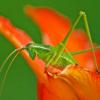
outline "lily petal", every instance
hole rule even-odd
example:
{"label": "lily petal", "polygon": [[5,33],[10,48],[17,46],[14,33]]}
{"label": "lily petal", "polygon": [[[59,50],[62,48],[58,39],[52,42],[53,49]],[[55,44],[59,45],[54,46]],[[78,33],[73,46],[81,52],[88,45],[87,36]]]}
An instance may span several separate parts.
{"label": "lily petal", "polygon": [[57,12],[49,8],[40,8],[42,7],[37,8],[39,7],[35,8],[37,7],[34,8],[30,6],[25,8],[27,9],[25,10],[27,15],[33,19],[40,27],[42,33],[48,36],[53,44],[53,45],[57,45],[65,36],[68,32],[70,28],[70,22],[68,18],[63,18],[63,16]]}
{"label": "lily petal", "polygon": [[99,100],[100,98],[100,74],[95,73],[87,71],[88,70],[85,70],[79,66],[71,65],[70,67],[66,67],[59,75],[50,76],[49,74],[48,77],[49,84],[50,85],[46,86],[45,85],[40,83],[38,84],[39,86],[39,100],[52,100],[50,99],[55,100]]}
{"label": "lily petal", "polygon": [[[11,24],[9,20],[2,16],[0,16],[0,30],[1,34],[7,38],[16,48],[21,48],[25,46],[29,43],[32,42],[31,36],[30,38],[24,31],[23,31],[15,27]],[[42,67],[41,66],[41,61],[38,59],[34,60],[34,61],[30,58],[28,53],[24,50],[21,52],[26,61],[28,62],[32,69],[34,71],[38,78],[39,79],[45,83],[46,81],[46,76],[44,72],[44,68]]]}

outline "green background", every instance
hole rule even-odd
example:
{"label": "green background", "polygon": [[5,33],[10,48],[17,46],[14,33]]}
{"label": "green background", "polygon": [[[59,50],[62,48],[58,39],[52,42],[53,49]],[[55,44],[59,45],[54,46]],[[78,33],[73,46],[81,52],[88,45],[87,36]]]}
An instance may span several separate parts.
{"label": "green background", "polygon": [[[29,4],[35,7],[36,6],[45,6],[53,8],[62,13],[62,14],[68,16],[73,22],[73,20],[79,11],[82,10],[86,11],[87,15],[88,15],[88,19],[91,31],[91,34],[93,38],[93,41],[97,43],[100,43],[99,39],[100,35],[99,33],[100,33],[99,27],[100,25],[100,4],[99,0],[0,0],[0,15],[7,17],[14,25],[26,31],[33,39],[35,41],[39,43],[41,43],[41,33],[39,29],[36,24],[31,21],[24,13],[23,9],[25,5]],[[36,77],[32,71],[29,67],[25,60],[23,59],[21,55],[19,56],[18,56],[12,67],[8,75],[2,96],[1,95],[0,100],[37,100],[37,95],[36,90],[37,86],[36,81]],[[0,35],[0,66],[1,64],[9,53],[14,50],[14,49],[13,45],[8,42],[4,37]],[[5,69],[6,71],[7,66],[6,64],[5,68],[2,73],[2,77],[4,74]]]}

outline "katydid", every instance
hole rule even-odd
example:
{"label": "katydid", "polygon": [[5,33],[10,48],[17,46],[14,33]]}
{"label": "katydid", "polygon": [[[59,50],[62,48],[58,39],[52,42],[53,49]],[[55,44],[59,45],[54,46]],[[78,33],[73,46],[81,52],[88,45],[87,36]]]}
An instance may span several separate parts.
{"label": "katydid", "polygon": [[[31,57],[33,60],[36,55],[42,60],[45,62],[47,68],[50,64],[51,65],[64,68],[65,67],[70,64],[75,64],[79,63],[73,58],[73,55],[77,54],[77,51],[76,53],[74,52],[72,53],[67,50],[67,52],[65,52],[65,49],[68,49],[66,48],[65,47],[70,36],[75,28],[79,22],[82,16],[85,24],[86,31],[90,41],[91,46],[91,50],[89,51],[92,51],[94,58],[94,62],[96,66],[96,70],[98,71],[97,63],[96,62],[96,58],[94,53],[94,49],[90,33],[88,24],[85,12],[81,11],[80,11],[79,15],[76,19],[69,32],[66,36],[63,41],[56,46],[43,45],[39,44],[32,42],[34,43],[30,43],[24,47],[20,48],[23,50],[23,49],[27,50],[27,53],[28,51],[30,57]],[[1,71],[1,70],[5,63],[3,63],[0,69],[0,73]],[[84,50],[82,51],[78,51],[78,53],[80,53],[84,52]],[[85,52],[87,52],[90,50],[85,50]],[[9,57],[8,58],[9,60]]]}
{"label": "katydid", "polygon": [[[79,15],[75,21],[69,32],[65,38],[61,43],[56,46],[52,46],[39,44],[32,42],[34,43],[30,43],[24,47],[18,49],[11,53],[4,62],[1,66],[0,68],[0,72],[1,72],[5,64],[8,60],[14,53],[18,52],[13,59],[9,65],[4,76],[4,78],[1,85],[1,89],[2,91],[2,86],[3,86],[8,72],[11,66],[13,61],[14,61],[16,57],[22,49],[23,50],[27,50],[27,53],[28,51],[30,57],[34,60],[35,56],[37,55],[40,59],[44,61],[46,65],[46,67],[50,67],[48,66],[51,65],[58,68],[64,68],[68,65],[73,64],[78,64],[78,63],[73,57],[73,55],[81,54],[82,53],[89,52],[91,51],[93,53],[95,66],[96,66],[96,70],[97,72],[99,71],[96,60],[95,54],[94,50],[95,52],[95,50],[100,48],[100,46],[94,48],[93,45],[90,33],[88,24],[85,12],[83,12],[81,11]],[[65,47],[68,40],[73,31],[79,22],[81,18],[82,16],[85,24],[86,31],[90,41],[91,47],[91,49],[84,50],[73,52],[71,52],[67,50],[67,52],[65,52],[66,48]]]}

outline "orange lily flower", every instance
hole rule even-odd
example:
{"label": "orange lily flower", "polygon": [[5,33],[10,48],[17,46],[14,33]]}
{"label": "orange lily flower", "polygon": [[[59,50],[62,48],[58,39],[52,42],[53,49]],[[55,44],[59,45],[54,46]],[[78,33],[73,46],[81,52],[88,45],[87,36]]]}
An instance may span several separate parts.
{"label": "orange lily flower", "polygon": [[[38,80],[38,100],[100,100],[100,75],[95,71],[95,67],[93,63],[93,58],[91,53],[90,52],[88,53],[77,55],[74,57],[79,61],[80,65],[81,66],[73,65],[66,66],[66,68],[62,70],[58,70],[54,68],[48,69],[48,70],[52,72],[52,74],[48,73],[45,72],[45,69],[43,63],[37,58],[33,61],[25,50],[23,50],[22,53],[24,57],[31,67],[34,72],[36,73]],[[28,7],[26,10],[27,14],[37,22],[43,34],[43,37],[44,41],[46,44],[55,45],[62,41],[68,32],[70,28],[70,22],[68,18],[64,18],[63,16],[56,12],[50,9],[46,8],[36,8]],[[0,30],[5,37],[9,40],[18,48],[24,46],[32,41],[32,39],[24,32],[23,31],[16,28],[6,19],[4,17],[0,17]],[[90,47],[89,44],[88,39],[84,32],[80,30],[75,30],[70,37],[66,47],[70,51],[76,51],[86,49]],[[98,65],[99,67],[100,63],[99,64],[100,59],[98,55],[100,54],[100,53],[99,49],[98,52],[96,49],[96,54]]]}

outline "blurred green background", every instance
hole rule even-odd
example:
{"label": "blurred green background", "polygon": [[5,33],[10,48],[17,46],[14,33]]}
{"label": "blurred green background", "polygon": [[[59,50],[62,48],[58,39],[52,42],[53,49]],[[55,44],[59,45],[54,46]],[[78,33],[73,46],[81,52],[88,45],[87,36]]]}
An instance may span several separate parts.
{"label": "blurred green background", "polygon": [[[93,38],[93,41],[99,44],[100,42],[99,40],[100,36],[99,32],[100,32],[99,28],[100,24],[100,4],[99,0],[0,0],[0,15],[7,17],[14,25],[26,31],[33,39],[35,41],[39,43],[41,43],[41,33],[39,29],[36,24],[31,21],[24,13],[23,9],[26,4],[31,5],[35,7],[36,6],[45,6],[53,8],[62,13],[62,14],[68,16],[73,22],[73,20],[79,11],[82,10],[86,11],[87,15],[88,15],[88,19],[91,31],[91,34]],[[8,75],[4,89],[2,96],[1,95],[0,100],[37,100],[37,95],[36,91],[37,86],[36,81],[36,77],[32,71],[29,67],[25,60],[23,59],[21,55],[19,56],[18,56],[11,69]],[[11,51],[15,50],[14,49],[13,45],[8,42],[4,37],[0,35],[0,65]],[[6,65],[4,71],[7,67],[7,65]],[[4,75],[4,72],[3,73]]]}

